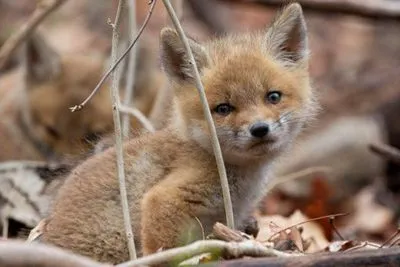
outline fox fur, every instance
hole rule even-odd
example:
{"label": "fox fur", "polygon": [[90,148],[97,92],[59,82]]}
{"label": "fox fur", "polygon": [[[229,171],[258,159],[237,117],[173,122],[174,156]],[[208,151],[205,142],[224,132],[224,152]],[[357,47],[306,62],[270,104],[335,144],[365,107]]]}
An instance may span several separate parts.
{"label": "fox fur", "polygon": [[[261,31],[230,35],[202,44],[190,39],[190,46],[199,69],[218,135],[229,181],[236,228],[242,229],[244,223],[264,195],[274,163],[285,153],[289,151],[296,137],[314,116],[318,105],[310,81],[308,69],[309,56],[306,25],[301,6],[295,3],[285,7],[267,29]],[[210,135],[183,44],[174,30],[165,27],[160,34],[162,63],[174,92],[173,121],[165,128],[129,141],[124,144],[126,182],[131,222],[139,255],[149,255],[161,249],[173,248],[202,238],[202,228],[206,235],[210,233],[215,222],[226,222],[220,181],[210,140]],[[73,171],[60,190],[50,214],[41,240],[90,257],[99,261],[116,264],[129,259],[123,220],[116,166],[115,148],[111,148],[88,159]],[[272,92],[279,92],[279,96],[270,97]],[[264,126],[262,136],[259,127],[260,123]]]}

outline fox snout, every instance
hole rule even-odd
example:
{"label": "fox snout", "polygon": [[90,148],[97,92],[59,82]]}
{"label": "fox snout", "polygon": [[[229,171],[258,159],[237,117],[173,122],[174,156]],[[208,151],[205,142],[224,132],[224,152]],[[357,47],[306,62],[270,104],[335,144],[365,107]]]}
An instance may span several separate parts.
{"label": "fox snout", "polygon": [[256,122],[249,127],[250,134],[254,137],[259,138],[263,138],[268,135],[268,134],[270,131],[270,127],[267,123],[263,122]]}

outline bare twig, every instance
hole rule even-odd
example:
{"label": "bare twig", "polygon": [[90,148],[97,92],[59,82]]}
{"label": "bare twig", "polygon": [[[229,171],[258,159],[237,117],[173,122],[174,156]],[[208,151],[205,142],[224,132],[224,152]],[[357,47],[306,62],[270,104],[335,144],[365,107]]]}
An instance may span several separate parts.
{"label": "bare twig", "polygon": [[387,240],[383,243],[381,244],[380,248],[382,248],[386,245],[388,244],[395,238],[400,234],[400,229],[396,229],[398,230]]}
{"label": "bare twig", "polygon": [[335,225],[334,221],[336,217],[332,216],[329,218],[329,222],[333,231],[334,231],[343,242],[344,239],[342,235],[341,235],[339,231]]}
{"label": "bare twig", "polygon": [[115,267],[130,267],[142,265],[155,265],[171,261],[173,260],[179,262],[199,254],[211,252],[220,254],[236,258],[243,256],[260,257],[272,257],[276,256],[281,257],[294,256],[300,254],[291,254],[278,251],[271,248],[268,248],[253,240],[249,240],[238,243],[234,242],[228,242],[217,240],[203,240],[201,241],[197,241],[186,246],[167,250],[147,256],[141,258],[134,261],[126,262],[118,265]]}
{"label": "bare twig", "polygon": [[0,49],[0,71],[5,66],[12,54],[23,41],[30,36],[30,35],[43,20],[50,14],[64,3],[67,1],[65,0],[42,0],[38,2],[37,7],[31,16],[25,24],[13,35],[6,41]]}
{"label": "bare twig", "polygon": [[252,239],[247,235],[239,231],[231,229],[223,224],[218,222],[214,224],[212,233],[215,238],[221,240],[229,242],[238,242],[247,240]]}
{"label": "bare twig", "polygon": [[[332,12],[337,12],[358,15],[377,18],[381,17],[400,18],[400,6],[399,2],[395,1],[387,0],[365,0],[361,1],[357,0],[296,0],[300,4],[305,8],[315,9],[327,11]],[[282,5],[290,1],[286,0],[245,0],[244,2],[258,2],[264,4]]]}
{"label": "bare twig", "polygon": [[[172,6],[179,21],[182,19],[183,11],[183,0],[170,0],[170,2]],[[166,20],[166,24],[169,25],[173,25],[173,20],[172,22],[171,16],[167,16]]]}
{"label": "bare twig", "polygon": [[[135,45],[131,50],[129,54],[129,59],[126,78],[126,83],[124,99],[124,106],[131,106],[134,88],[136,69],[136,60],[137,50]],[[128,33],[128,39],[133,39],[136,35],[137,30],[136,15],[136,2],[133,0],[128,0],[128,13],[129,25],[128,30],[129,28],[130,36]],[[128,137],[130,128],[130,118],[128,114],[124,114],[122,117],[122,129],[123,137],[126,138]]]}
{"label": "bare twig", "polygon": [[51,267],[55,266],[62,267],[69,267],[73,266],[78,267],[104,267],[108,265],[95,262],[88,258],[77,255],[59,248],[43,244],[35,244],[18,241],[2,241],[0,244],[0,267],[24,267],[28,266],[43,267]]}
{"label": "bare twig", "polygon": [[119,105],[118,107],[119,111],[123,113],[129,115],[127,116],[131,115],[137,119],[139,119],[138,120],[148,132],[154,132],[155,130],[153,126],[150,121],[146,118],[141,111],[133,107],[123,106],[125,105]]}
{"label": "bare twig", "polygon": [[[2,238],[7,239],[8,237],[9,225],[9,221],[8,216],[4,216],[3,214],[2,219]],[[3,210],[2,212],[4,212]]]}
{"label": "bare twig", "polygon": [[103,76],[99,82],[88,97],[81,103],[75,106],[69,108],[73,112],[81,110],[86,104],[96,93],[100,88],[108,77],[117,67],[120,63],[127,55],[136,43],[143,32],[149,21],[153,12],[157,0],[151,0],[151,5],[148,13],[145,20],[142,25],[137,34],[136,37],[128,47],[124,53],[122,54]]}
{"label": "bare twig", "polygon": [[392,146],[383,144],[370,144],[369,146],[370,150],[377,154],[394,163],[399,164],[400,164],[400,150]]}
{"label": "bare twig", "polygon": [[[123,214],[126,235],[128,246],[129,254],[131,259],[136,259],[136,253],[133,234],[129,210],[125,180],[124,163],[122,139],[120,113],[118,109],[119,97],[119,78],[117,72],[112,72],[112,83],[111,94],[113,106],[114,133],[115,135],[116,147],[117,169]],[[119,0],[118,5],[117,13],[113,24],[112,45],[111,60],[112,64],[115,64],[117,57],[118,50],[119,34],[120,16],[123,11],[126,1],[124,0]]]}
{"label": "bare twig", "polygon": [[396,243],[397,245],[400,240],[400,238],[398,238],[394,240],[389,246],[389,248],[390,248],[396,245]]}
{"label": "bare twig", "polygon": [[306,223],[323,219],[339,217],[340,216],[345,216],[349,214],[350,213],[337,213],[339,214],[334,214],[330,215],[322,216],[310,219],[304,221],[290,226],[283,229],[271,235],[267,240],[269,243],[272,239],[272,238],[281,233],[287,230],[288,230],[293,227],[297,227],[298,226]]}
{"label": "bare twig", "polygon": [[192,67],[193,76],[195,77],[196,88],[198,91],[202,105],[205,118],[206,118],[210,133],[211,133],[211,141],[216,160],[217,165],[220,178],[223,195],[226,217],[227,224],[230,228],[234,229],[234,223],[233,212],[228,182],[227,178],[226,171],[220,146],[210,110],[197,66],[192,52],[185,34],[175,13],[169,1],[170,0],[163,0],[164,5],[166,8],[170,16],[180,38],[184,45],[184,47],[189,58],[189,62]]}
{"label": "bare twig", "polygon": [[260,258],[253,262],[248,259],[242,259],[230,261],[226,261],[219,264],[212,264],[212,266],[219,267],[263,266],[286,267],[291,266],[306,267],[347,266],[372,266],[376,267],[399,266],[400,264],[400,248],[370,249],[365,246],[363,250],[339,253],[315,253],[299,257],[280,257]]}

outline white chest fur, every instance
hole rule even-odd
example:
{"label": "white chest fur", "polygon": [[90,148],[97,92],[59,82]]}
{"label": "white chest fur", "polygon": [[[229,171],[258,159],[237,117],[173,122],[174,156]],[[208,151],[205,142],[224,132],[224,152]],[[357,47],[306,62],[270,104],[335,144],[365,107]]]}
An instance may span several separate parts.
{"label": "white chest fur", "polygon": [[264,195],[266,192],[266,188],[270,178],[270,165],[268,164],[249,168],[229,167],[227,165],[227,173],[230,185],[231,198],[233,206],[235,223],[238,225],[252,213],[255,207]]}

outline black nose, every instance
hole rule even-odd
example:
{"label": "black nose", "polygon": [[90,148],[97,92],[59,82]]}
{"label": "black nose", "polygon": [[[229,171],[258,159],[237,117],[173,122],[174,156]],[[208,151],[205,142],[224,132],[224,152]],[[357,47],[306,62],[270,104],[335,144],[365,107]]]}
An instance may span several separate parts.
{"label": "black nose", "polygon": [[260,138],[264,137],[268,134],[269,130],[269,128],[268,124],[264,123],[256,123],[250,127],[250,132],[252,136]]}

